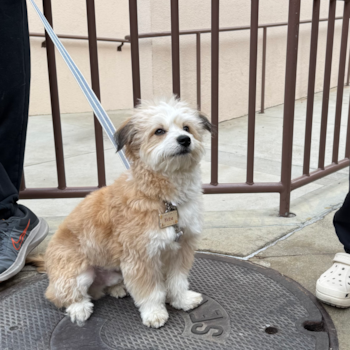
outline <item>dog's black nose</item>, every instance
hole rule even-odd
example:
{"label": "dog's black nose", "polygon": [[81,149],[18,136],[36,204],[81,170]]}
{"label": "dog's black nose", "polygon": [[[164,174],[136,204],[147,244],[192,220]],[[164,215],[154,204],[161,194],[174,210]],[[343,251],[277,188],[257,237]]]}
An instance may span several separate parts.
{"label": "dog's black nose", "polygon": [[180,135],[177,139],[178,143],[183,146],[186,147],[187,147],[191,144],[191,140],[189,136],[184,135]]}

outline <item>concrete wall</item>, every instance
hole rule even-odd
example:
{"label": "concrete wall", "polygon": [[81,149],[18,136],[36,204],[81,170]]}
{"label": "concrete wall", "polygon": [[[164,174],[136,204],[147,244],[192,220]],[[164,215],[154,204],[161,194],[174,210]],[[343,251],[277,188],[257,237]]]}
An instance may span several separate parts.
{"label": "concrete wall", "polygon": [[[249,53],[249,31],[220,33],[220,103],[219,107],[220,121],[247,114],[248,105]],[[123,109],[132,107],[132,96],[130,54],[129,44],[124,45],[122,52],[117,52],[115,44],[99,43],[99,59],[102,103],[107,110]],[[170,37],[150,39],[140,39],[142,98],[149,98],[156,95],[166,95],[172,93],[171,56],[171,44]],[[287,27],[268,28],[267,45],[266,94],[265,107],[283,103],[284,89]],[[43,114],[50,113],[50,109],[45,50],[40,47],[42,39],[32,38],[32,85],[30,114]],[[96,2],[98,36],[123,37],[129,33],[128,12],[128,0],[119,1],[105,0]],[[57,33],[61,33],[87,35],[85,0],[52,0],[53,4],[54,27]],[[170,31],[170,1],[158,0],[143,0],[138,2],[139,32]],[[192,105],[196,107],[196,83],[195,36],[182,36],[180,40],[181,93]],[[61,112],[77,112],[88,111],[89,107],[61,58],[57,55]],[[210,28],[211,22],[211,0],[179,0],[180,14],[180,30]],[[250,25],[250,1],[230,0],[220,0],[220,27]],[[298,63],[297,98],[306,96],[308,75],[311,24],[303,24],[300,28]],[[210,68],[210,34],[201,35],[202,102],[202,110],[210,115],[210,91],[211,87]],[[288,0],[261,0],[260,4],[259,23],[288,22]],[[88,44],[81,41],[64,40],[64,44],[86,77],[90,76],[89,67]],[[320,27],[316,84],[316,91],[322,91],[326,42],[327,22],[321,22]],[[340,39],[342,20],[336,22],[333,60],[332,81],[331,86],[336,86],[340,46]],[[260,108],[262,30],[259,30],[257,109]],[[41,25],[29,5],[30,32],[43,32]],[[301,19],[306,20],[312,18],[312,1],[302,0]],[[321,19],[328,16],[328,0],[323,0],[321,8]],[[337,16],[342,16],[343,2],[337,2]]]}
{"label": "concrete wall", "polygon": [[[132,95],[130,53],[130,46],[125,44],[121,53],[116,50],[119,44],[99,42],[98,46],[101,95],[102,104],[106,110],[126,109],[132,107]],[[31,37],[31,55],[32,73],[30,107],[30,115],[51,114],[46,55],[46,50],[40,46],[44,39]],[[103,37],[122,38],[129,33],[128,1],[102,0],[104,1],[95,1],[96,11],[97,35]],[[87,35],[86,0],[52,0],[52,6],[54,30],[58,34],[66,34]],[[70,113],[90,111],[90,107],[72,75],[58,52],[56,51],[60,108],[62,113]],[[80,40],[63,40],[62,42],[85,77],[90,84],[90,74],[88,42]],[[29,32],[44,33],[43,27],[30,3],[28,2]],[[37,4],[42,9],[42,1],[36,0]]]}

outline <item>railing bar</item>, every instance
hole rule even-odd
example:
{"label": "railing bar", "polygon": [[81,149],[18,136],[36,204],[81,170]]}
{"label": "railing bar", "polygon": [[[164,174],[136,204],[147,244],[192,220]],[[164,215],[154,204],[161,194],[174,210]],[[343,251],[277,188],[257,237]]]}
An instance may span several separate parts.
{"label": "railing bar", "polygon": [[[88,36],[73,35],[63,34],[59,34],[56,36],[62,39],[82,40],[88,40]],[[97,41],[114,42],[129,43],[129,40],[123,39],[113,38],[101,37],[97,37]],[[30,33],[29,36],[36,37],[45,37],[45,34],[43,33]]]}
{"label": "railing bar", "polygon": [[304,149],[304,153],[303,174],[309,174],[310,170],[311,143],[312,135],[312,130],[313,116],[314,104],[315,82],[316,75],[317,55],[318,38],[319,28],[320,4],[320,0],[314,0],[313,9],[313,16],[311,34],[310,54],[309,63],[309,76],[308,85],[307,102],[306,121]]}
{"label": "railing bar", "polygon": [[197,33],[196,36],[196,61],[197,77],[196,75],[197,81],[197,106],[198,110],[201,110],[201,42],[200,33]]}
{"label": "railing bar", "polygon": [[23,168],[21,182],[20,187],[20,191],[24,191],[26,188],[25,179],[24,170]]}
{"label": "railing bar", "polygon": [[255,125],[256,103],[256,92],[257,70],[257,63],[258,41],[258,28],[259,6],[259,0],[251,0],[251,19],[250,42],[250,53],[249,76],[249,97],[248,116],[247,159],[247,175],[246,182],[250,185],[254,183],[254,158],[255,136]]}
{"label": "railing bar", "polygon": [[291,180],[292,166],[293,140],[294,117],[295,109],[296,78],[297,68],[298,46],[300,11],[300,0],[289,0],[289,18],[288,23],[287,46],[286,71],[285,84],[283,130],[282,159],[281,166],[281,181],[284,187],[280,202],[280,216],[288,216],[290,207]]}
{"label": "railing bar", "polygon": [[347,50],[348,36],[349,23],[350,9],[350,4],[349,0],[346,0],[344,4],[343,24],[341,38],[341,46],[339,62],[338,85],[337,89],[336,108],[334,129],[333,148],[332,163],[338,163],[339,147],[340,134],[342,107],[344,87],[345,71]]}
{"label": "railing bar", "polygon": [[139,99],[141,99],[141,85],[140,74],[139,51],[139,44],[138,25],[137,4],[137,0],[129,0],[129,8],[130,30],[130,39],[131,51],[132,69],[133,91],[133,97],[134,107],[138,104]]}
{"label": "railing bar", "polygon": [[348,63],[348,67],[347,76],[346,85],[349,86],[350,78],[350,53],[349,51]]}
{"label": "railing bar", "polygon": [[212,28],[211,33],[211,121],[214,127],[214,132],[211,139],[211,185],[218,185],[218,142],[219,130],[218,123],[219,119],[218,115],[219,107],[219,0],[212,0],[211,4],[212,8],[211,24]]}
{"label": "railing bar", "polygon": [[330,85],[331,78],[332,58],[333,51],[334,31],[335,18],[336,8],[336,0],[331,0],[329,7],[329,17],[327,33],[326,54],[325,65],[324,82],[323,89],[322,112],[321,117],[320,140],[319,151],[318,168],[324,169],[325,156],[326,140],[327,132],[328,110],[329,103]]}
{"label": "railing bar", "polygon": [[263,39],[262,58],[262,70],[261,89],[261,108],[260,113],[264,113],[265,105],[265,92],[266,68],[266,56],[267,36],[267,29],[265,26],[263,29]]}
{"label": "railing bar", "polygon": [[[46,31],[45,36],[47,44],[46,46],[49,81],[52,117],[55,147],[56,163],[58,184],[58,188],[62,189],[66,188],[66,184],[65,169],[63,148],[62,133],[60,114],[59,101],[55,54],[54,45]],[[43,6],[44,14],[47,20],[53,28],[51,1],[49,0],[43,0]]]}
{"label": "railing bar", "polygon": [[[283,190],[283,186],[279,183],[265,183],[255,183],[254,185],[250,185],[238,183],[226,184],[225,183],[214,186],[210,184],[203,184],[202,188],[206,194],[215,193],[278,193]],[[69,187],[63,190],[60,190],[56,188],[34,188],[26,189],[20,193],[20,199],[31,199],[60,198],[73,198],[84,197],[89,194],[89,193],[98,189],[98,187]]]}
{"label": "railing bar", "polygon": [[36,199],[59,198],[81,198],[98,189],[98,187],[66,187],[65,189],[51,188],[28,188],[20,192],[20,199]]}
{"label": "railing bar", "polygon": [[[92,89],[95,93],[97,98],[100,100],[100,89],[99,76],[98,57],[97,44],[96,23],[95,8],[95,4],[94,0],[86,0],[87,12],[87,19],[88,29],[89,47],[90,63],[91,81]],[[102,187],[106,185],[105,164],[103,142],[103,134],[102,127],[94,113],[95,144],[96,144],[97,169],[98,177],[98,187]]]}
{"label": "railing bar", "polygon": [[178,0],[171,0],[171,32],[172,54],[172,73],[173,89],[173,93],[179,97],[180,97],[180,61],[179,26],[179,7]]}
{"label": "railing bar", "polygon": [[350,158],[350,95],[349,98],[349,102],[348,113],[347,130],[346,142],[345,153],[345,158]]}
{"label": "railing bar", "polygon": [[[139,39],[145,38],[171,36],[171,32],[155,32],[153,33],[143,33],[139,35]],[[199,33],[203,34],[210,33],[211,33],[211,29],[195,29],[191,30],[188,30],[180,31],[179,35],[191,35]],[[241,26],[237,27],[227,27],[219,28],[219,32],[233,31],[248,30],[250,29],[250,26]],[[288,25],[288,22],[281,22],[283,23],[263,24],[259,25],[258,28],[270,28],[275,27],[284,26]],[[313,22],[310,20],[304,20],[299,22],[299,24],[308,24]],[[321,22],[328,21],[328,18],[318,20]],[[336,17],[335,20],[339,20],[343,19],[343,17]],[[129,37],[128,35],[125,37],[126,41]]]}
{"label": "railing bar", "polygon": [[331,164],[327,166],[323,169],[318,169],[312,172],[308,175],[303,175],[300,177],[293,180],[291,189],[294,190],[310,183],[326,176],[342,169],[349,166],[349,159],[344,159],[340,161],[339,160],[338,164]]}
{"label": "railing bar", "polygon": [[211,184],[203,184],[202,187],[205,194],[229,193],[280,193],[283,191],[283,187],[281,183],[254,183],[253,185],[249,185],[245,183],[221,183],[215,186]]}

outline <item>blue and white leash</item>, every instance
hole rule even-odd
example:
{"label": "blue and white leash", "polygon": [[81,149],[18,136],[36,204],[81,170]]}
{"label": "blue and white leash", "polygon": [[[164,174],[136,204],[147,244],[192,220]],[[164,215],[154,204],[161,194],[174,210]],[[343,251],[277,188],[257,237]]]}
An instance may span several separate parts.
{"label": "blue and white leash", "polygon": [[[57,49],[59,51],[70,70],[77,81],[84,94],[93,110],[100,123],[107,135],[110,140],[116,149],[118,146],[114,138],[114,134],[116,130],[112,122],[93,91],[90,87],[82,74],[70,56],[61,42],[44,16],[35,3],[34,0],[30,0],[35,10],[43,24],[47,32]],[[118,152],[118,153],[122,161],[127,169],[129,169],[130,165],[125,155],[123,150]]]}

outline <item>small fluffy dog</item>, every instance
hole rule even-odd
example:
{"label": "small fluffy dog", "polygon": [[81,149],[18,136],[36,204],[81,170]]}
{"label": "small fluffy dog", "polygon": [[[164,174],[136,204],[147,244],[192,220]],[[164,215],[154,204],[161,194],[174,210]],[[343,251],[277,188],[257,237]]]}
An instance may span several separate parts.
{"label": "small fluffy dog", "polygon": [[[202,139],[205,132],[212,129],[208,120],[179,99],[173,97],[154,104],[143,102],[135,110],[135,114],[119,128],[115,135],[119,150],[125,147],[125,153],[131,163],[131,168],[122,175],[110,186],[101,188],[87,196],[62,223],[50,242],[44,258],[49,280],[46,297],[58,307],[64,307],[73,322],[82,325],[91,315],[93,308],[92,300],[107,294],[118,298],[123,297],[129,292],[140,311],[143,325],[156,328],[163,326],[169,317],[164,303],[169,302],[173,307],[187,311],[199,305],[202,300],[201,294],[189,290],[188,275],[193,262],[196,244],[202,228],[202,195],[200,169],[199,163],[204,153]],[[169,206],[173,209],[177,206],[178,224],[165,227],[159,218]]]}

